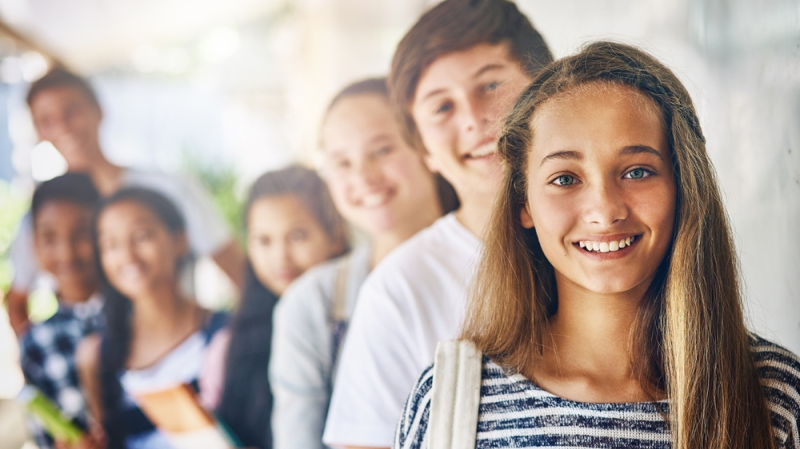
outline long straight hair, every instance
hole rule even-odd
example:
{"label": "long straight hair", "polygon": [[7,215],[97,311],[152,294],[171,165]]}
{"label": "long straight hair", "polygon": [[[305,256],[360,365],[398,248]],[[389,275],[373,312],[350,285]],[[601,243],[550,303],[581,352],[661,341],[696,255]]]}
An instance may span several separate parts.
{"label": "long straight hair", "polygon": [[[230,326],[231,337],[226,362],[223,391],[217,413],[239,439],[244,446],[268,449],[272,447],[271,415],[272,399],[267,372],[270,355],[273,311],[278,299],[277,295],[260,282],[253,269],[252,264],[248,262],[246,268],[246,283],[239,309],[232,319]],[[325,183],[314,171],[297,165],[293,165],[284,169],[266,173],[255,182],[248,196],[245,209],[245,224],[253,203],[262,198],[287,194],[293,195],[302,201],[332,241],[341,240],[342,254],[348,249],[344,220],[335,208]]]}
{"label": "long straight hair", "polygon": [[[99,374],[101,386],[101,401],[103,412],[103,425],[109,449],[124,449],[127,430],[122,411],[122,388],[119,378],[129,354],[132,335],[131,321],[133,314],[133,307],[131,301],[110,283],[102,268],[97,228],[98,221],[104,210],[114,204],[130,201],[141,205],[151,211],[170,233],[177,237],[186,231],[185,221],[175,205],[161,194],[142,188],[131,187],[122,189],[100,204],[94,218],[94,245],[104,302],[104,312],[106,323],[100,355]],[[176,266],[180,266],[184,260],[176,260]]]}
{"label": "long straight hair", "polygon": [[647,392],[665,392],[669,399],[669,418],[673,447],[680,449],[711,448],[774,448],[769,411],[750,350],[742,309],[736,257],[725,210],[692,101],[677,77],[653,57],[631,46],[608,42],[594,42],[579,53],[549,65],[534,80],[508,116],[498,150],[504,165],[504,183],[491,219],[481,268],[473,291],[462,337],[474,342],[479,349],[505,367],[522,371],[540,362],[549,333],[549,320],[558,311],[558,295],[553,267],[545,257],[535,232],[522,227],[519,214],[526,201],[526,161],[534,138],[531,120],[541,104],[567,91],[594,83],[632,86],[651,100],[661,114],[671,151],[677,190],[675,221],[671,248],[659,267],[630,334],[630,358],[639,382]]}

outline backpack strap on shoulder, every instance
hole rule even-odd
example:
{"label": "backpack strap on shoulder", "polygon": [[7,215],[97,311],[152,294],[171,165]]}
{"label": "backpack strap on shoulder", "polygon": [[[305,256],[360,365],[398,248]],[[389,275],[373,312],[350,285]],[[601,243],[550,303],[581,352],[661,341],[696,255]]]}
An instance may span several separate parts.
{"label": "backpack strap on shoulder", "polygon": [[431,404],[428,433],[428,448],[433,449],[455,449],[474,448],[476,440],[482,373],[482,354],[471,341],[458,340],[439,342],[436,351],[433,376]]}

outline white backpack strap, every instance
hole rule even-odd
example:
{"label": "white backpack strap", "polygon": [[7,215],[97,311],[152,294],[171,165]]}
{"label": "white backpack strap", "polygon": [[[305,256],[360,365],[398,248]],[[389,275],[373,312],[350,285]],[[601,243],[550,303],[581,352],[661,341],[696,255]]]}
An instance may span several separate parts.
{"label": "white backpack strap", "polygon": [[447,341],[438,343],[435,357],[428,434],[428,449],[459,449],[474,448],[476,441],[481,382],[482,355],[471,341]]}

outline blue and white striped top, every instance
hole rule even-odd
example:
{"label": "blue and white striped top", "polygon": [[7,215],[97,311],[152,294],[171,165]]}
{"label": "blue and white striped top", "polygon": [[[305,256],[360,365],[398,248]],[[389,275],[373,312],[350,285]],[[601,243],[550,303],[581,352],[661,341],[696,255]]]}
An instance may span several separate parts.
{"label": "blue and white striped top", "polygon": [[[669,412],[668,401],[629,403],[582,403],[561,398],[545,391],[520,374],[510,374],[485,356],[483,362],[481,395],[477,434],[477,448],[521,448],[544,447],[573,448],[671,448],[670,435],[666,418]],[[750,341],[761,381],[771,413],[777,448],[800,449],[800,358],[784,348],[754,336]],[[422,449],[427,447],[426,438],[430,408],[433,368],[429,367],[423,373],[411,393],[398,426],[394,445],[394,449]]]}

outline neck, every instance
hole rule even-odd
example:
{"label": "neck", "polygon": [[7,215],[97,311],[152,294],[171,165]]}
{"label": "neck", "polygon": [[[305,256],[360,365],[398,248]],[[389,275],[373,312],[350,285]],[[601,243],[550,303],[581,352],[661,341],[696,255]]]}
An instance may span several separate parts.
{"label": "neck", "polygon": [[483,241],[484,235],[484,231],[491,215],[495,200],[495,193],[487,194],[477,194],[463,195],[459,193],[461,204],[455,215],[459,222],[471,232]]}
{"label": "neck", "polygon": [[94,295],[97,290],[97,286],[93,283],[91,285],[79,286],[75,286],[71,288],[60,288],[58,292],[58,297],[59,301],[67,305],[73,305],[83,303],[89,300]]}
{"label": "neck", "polygon": [[392,229],[376,233],[371,236],[373,244],[370,260],[370,269],[374,268],[382,259],[398,246],[421,230],[429,226],[437,219],[442,216],[442,211],[438,201],[435,197],[433,201],[426,203],[427,207],[423,210],[417,210],[412,216],[398,221],[398,226]]}
{"label": "neck", "polygon": [[541,365],[535,369],[534,376],[549,379],[556,390],[563,388],[564,395],[571,395],[594,402],[611,402],[649,400],[634,375],[630,344],[631,330],[639,311],[648,283],[627,292],[612,294],[598,294],[581,288],[557,274],[558,296],[558,312],[551,318],[550,333],[552,346],[547,345]]}
{"label": "neck", "polygon": [[120,187],[122,175],[125,169],[113,164],[104,158],[99,158],[90,168],[88,173],[96,187],[102,196],[110,196]]}
{"label": "neck", "polygon": [[134,300],[133,330],[141,329],[152,335],[160,330],[167,332],[172,329],[183,327],[179,324],[194,318],[192,311],[196,305],[182,296],[179,291],[177,285],[157,289],[142,295]]}

